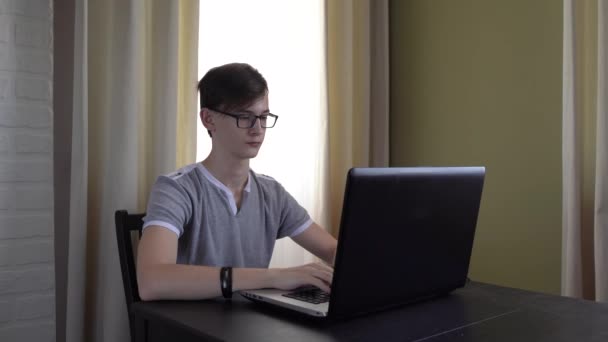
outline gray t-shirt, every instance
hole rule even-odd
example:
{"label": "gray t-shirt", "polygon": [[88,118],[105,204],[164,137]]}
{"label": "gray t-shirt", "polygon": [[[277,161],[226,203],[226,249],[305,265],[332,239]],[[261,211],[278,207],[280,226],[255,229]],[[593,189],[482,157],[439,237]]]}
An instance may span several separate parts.
{"label": "gray t-shirt", "polygon": [[178,234],[178,248],[177,263],[198,265],[267,268],[269,264],[276,239],[288,236],[295,236],[307,229],[312,223],[310,216],[284,188],[273,178],[257,174],[250,169],[248,183],[243,192],[240,209],[237,209],[232,192],[211,174],[201,163],[195,163],[166,176],[159,176],[152,189],[144,222],[144,228],[155,225],[164,227]]}

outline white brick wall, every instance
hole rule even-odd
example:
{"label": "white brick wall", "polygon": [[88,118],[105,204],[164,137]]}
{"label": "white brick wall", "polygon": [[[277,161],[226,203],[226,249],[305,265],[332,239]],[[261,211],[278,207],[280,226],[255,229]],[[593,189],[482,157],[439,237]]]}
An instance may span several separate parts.
{"label": "white brick wall", "polygon": [[[1,100],[5,99],[8,95],[8,91],[10,86],[10,79],[7,77],[0,77],[0,100]],[[1,22],[0,24],[1,26]]]}
{"label": "white brick wall", "polygon": [[10,40],[10,35],[11,29],[10,31],[11,26],[9,21],[7,17],[0,15],[0,42],[9,42]]}
{"label": "white brick wall", "polygon": [[52,0],[0,0],[0,342],[23,341],[55,341],[54,253],[53,242],[52,115]]}
{"label": "white brick wall", "polygon": [[22,78],[16,80],[15,95],[18,100],[32,100],[51,101],[51,82],[44,79],[30,79]]}

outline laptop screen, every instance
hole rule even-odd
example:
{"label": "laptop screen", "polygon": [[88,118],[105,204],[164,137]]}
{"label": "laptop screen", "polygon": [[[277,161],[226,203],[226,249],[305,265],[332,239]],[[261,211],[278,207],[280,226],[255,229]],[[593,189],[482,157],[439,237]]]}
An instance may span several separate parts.
{"label": "laptop screen", "polygon": [[465,284],[469,266],[485,173],[485,167],[416,167],[412,168],[354,168],[349,171],[347,178],[329,311],[329,316],[338,317],[375,311],[447,293]]}

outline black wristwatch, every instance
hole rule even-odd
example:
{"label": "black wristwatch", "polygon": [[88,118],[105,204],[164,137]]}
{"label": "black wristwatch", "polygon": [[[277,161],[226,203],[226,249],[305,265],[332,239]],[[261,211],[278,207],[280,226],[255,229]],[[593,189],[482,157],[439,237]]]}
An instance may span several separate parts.
{"label": "black wristwatch", "polygon": [[220,281],[221,289],[223,297],[227,299],[231,299],[232,297],[232,267],[222,267],[220,271]]}

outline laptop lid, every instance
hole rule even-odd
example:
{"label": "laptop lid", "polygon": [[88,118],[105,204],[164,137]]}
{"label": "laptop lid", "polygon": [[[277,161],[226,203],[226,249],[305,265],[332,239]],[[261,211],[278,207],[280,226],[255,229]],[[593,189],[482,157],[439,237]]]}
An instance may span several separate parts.
{"label": "laptop lid", "polygon": [[416,167],[412,168],[352,168],[347,175],[338,246],[328,315],[335,318],[362,314],[408,303],[447,293],[465,284],[469,266],[485,173],[485,167]]}

